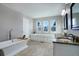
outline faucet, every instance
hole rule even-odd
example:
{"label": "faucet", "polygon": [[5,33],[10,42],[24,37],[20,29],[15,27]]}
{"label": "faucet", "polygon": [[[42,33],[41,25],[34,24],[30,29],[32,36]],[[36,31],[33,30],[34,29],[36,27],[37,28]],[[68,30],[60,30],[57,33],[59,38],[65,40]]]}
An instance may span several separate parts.
{"label": "faucet", "polygon": [[11,33],[13,29],[10,29],[9,32],[9,40],[13,39],[12,38],[12,34]]}

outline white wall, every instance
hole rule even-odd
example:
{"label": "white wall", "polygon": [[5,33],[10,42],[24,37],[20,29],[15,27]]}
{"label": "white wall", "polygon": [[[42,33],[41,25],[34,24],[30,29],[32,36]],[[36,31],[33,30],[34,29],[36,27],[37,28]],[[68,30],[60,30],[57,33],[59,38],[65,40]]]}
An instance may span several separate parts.
{"label": "white wall", "polygon": [[9,30],[12,29],[13,29],[12,34],[12,39],[14,39],[21,36],[25,34],[26,35],[28,35],[32,33],[32,18],[27,17],[20,13],[16,11],[14,11],[14,10],[7,7],[1,4],[0,5],[0,41],[9,40]]}
{"label": "white wall", "polygon": [[12,29],[13,29],[12,33],[12,37],[13,39],[18,37],[22,35],[23,31],[22,27],[23,29],[23,20],[22,19],[23,17],[20,13],[13,10],[9,8],[4,6],[5,5],[0,4],[0,41],[9,40],[9,30]]}
{"label": "white wall", "polygon": [[56,16],[57,25],[56,26],[56,33],[62,33],[64,29],[64,18],[61,16]]}
{"label": "white wall", "polygon": [[25,17],[24,15],[23,20],[23,35],[30,35],[32,33],[32,29],[33,25],[32,23],[33,23],[31,18]]}

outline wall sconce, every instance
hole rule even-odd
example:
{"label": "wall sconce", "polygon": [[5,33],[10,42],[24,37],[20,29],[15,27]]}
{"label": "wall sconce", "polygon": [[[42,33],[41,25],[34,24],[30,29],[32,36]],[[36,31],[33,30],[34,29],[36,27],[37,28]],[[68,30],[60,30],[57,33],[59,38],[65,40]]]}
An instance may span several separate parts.
{"label": "wall sconce", "polygon": [[64,8],[61,13],[62,16],[65,16],[66,14],[66,10]]}
{"label": "wall sconce", "polygon": [[61,11],[61,15],[64,16],[69,13],[70,9],[69,8],[69,4],[67,4],[69,3],[65,4],[65,8]]}

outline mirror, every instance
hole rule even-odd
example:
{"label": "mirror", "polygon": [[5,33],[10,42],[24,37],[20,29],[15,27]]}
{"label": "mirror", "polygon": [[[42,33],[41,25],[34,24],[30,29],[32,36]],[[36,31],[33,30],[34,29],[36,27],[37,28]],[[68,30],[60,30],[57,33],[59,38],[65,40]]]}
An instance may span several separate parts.
{"label": "mirror", "polygon": [[77,3],[72,3],[71,6],[71,29],[79,29],[79,4]]}

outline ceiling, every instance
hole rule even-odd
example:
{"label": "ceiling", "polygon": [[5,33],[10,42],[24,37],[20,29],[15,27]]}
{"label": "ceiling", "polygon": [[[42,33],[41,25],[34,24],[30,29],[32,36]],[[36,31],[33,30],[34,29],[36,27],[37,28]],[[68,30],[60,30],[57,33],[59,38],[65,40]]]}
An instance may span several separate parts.
{"label": "ceiling", "polygon": [[8,7],[21,13],[26,16],[33,18],[42,17],[53,16],[57,15],[61,15],[61,12],[65,5],[64,3],[4,3],[2,4]]}

